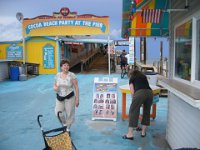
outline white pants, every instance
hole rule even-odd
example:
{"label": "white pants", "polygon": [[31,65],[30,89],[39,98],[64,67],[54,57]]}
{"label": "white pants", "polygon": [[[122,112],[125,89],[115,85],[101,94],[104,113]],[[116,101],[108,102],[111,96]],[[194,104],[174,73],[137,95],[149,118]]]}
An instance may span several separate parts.
{"label": "white pants", "polygon": [[65,99],[64,101],[60,101],[56,99],[55,113],[57,117],[59,111],[63,112],[61,113],[60,114],[60,119],[61,117],[62,124],[67,126],[67,128],[70,128],[71,124],[74,122],[75,112],[75,96],[73,96],[73,97],[69,99]]}

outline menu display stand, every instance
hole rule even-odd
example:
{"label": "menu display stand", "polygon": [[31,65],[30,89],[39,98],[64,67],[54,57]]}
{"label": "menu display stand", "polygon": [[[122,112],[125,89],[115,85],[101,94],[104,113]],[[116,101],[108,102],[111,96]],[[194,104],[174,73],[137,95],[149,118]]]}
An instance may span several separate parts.
{"label": "menu display stand", "polygon": [[94,80],[93,95],[92,114],[92,120],[111,120],[116,121],[117,117],[117,85],[118,81],[117,78],[112,78],[104,77],[101,81],[100,79],[96,77]]}

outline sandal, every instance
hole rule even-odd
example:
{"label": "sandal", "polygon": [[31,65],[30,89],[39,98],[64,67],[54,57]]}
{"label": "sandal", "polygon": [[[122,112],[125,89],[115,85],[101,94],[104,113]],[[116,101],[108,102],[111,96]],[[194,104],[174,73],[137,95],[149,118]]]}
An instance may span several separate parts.
{"label": "sandal", "polygon": [[133,140],[134,140],[134,137],[127,137],[127,135],[125,135],[121,137],[124,139]]}
{"label": "sandal", "polygon": [[141,132],[141,137],[143,137],[143,139],[146,135],[146,133],[145,131],[144,136]]}
{"label": "sandal", "polygon": [[138,126],[136,129],[136,131],[141,131],[142,129],[142,128]]}

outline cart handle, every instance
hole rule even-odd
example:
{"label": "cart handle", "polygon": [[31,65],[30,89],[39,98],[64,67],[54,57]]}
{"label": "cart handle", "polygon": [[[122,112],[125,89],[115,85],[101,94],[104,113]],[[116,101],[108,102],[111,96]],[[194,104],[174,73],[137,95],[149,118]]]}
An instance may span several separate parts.
{"label": "cart handle", "polygon": [[57,113],[57,117],[58,117],[60,124],[61,122],[62,128],[63,126],[62,121],[61,121],[60,114],[63,112],[59,111]]}
{"label": "cart handle", "polygon": [[43,117],[43,115],[38,115],[37,118],[38,123],[41,129],[42,130],[43,130],[40,122],[40,117]]}
{"label": "cart handle", "polygon": [[66,127],[64,126],[62,127],[50,130],[44,132],[45,135],[49,133],[61,131],[65,132],[66,131]]}

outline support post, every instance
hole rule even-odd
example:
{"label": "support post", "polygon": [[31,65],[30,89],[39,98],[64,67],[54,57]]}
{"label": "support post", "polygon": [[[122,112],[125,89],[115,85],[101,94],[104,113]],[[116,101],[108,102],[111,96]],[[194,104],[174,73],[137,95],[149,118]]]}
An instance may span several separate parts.
{"label": "support post", "polygon": [[22,43],[23,41],[22,45],[23,43],[23,65],[25,65],[25,38],[22,33],[23,39]]}
{"label": "support post", "polygon": [[141,63],[146,64],[146,37],[140,37],[140,61]]}
{"label": "support post", "polygon": [[134,37],[134,69],[135,71],[137,67],[136,62],[136,39]]}
{"label": "support post", "polygon": [[23,55],[23,59],[22,70],[22,74],[27,75],[27,69],[25,64],[26,62],[26,58],[25,47],[26,49],[25,42],[25,38],[27,37],[24,37],[23,32],[23,19],[19,22],[21,22],[22,28],[22,41]]}
{"label": "support post", "polygon": [[146,37],[144,37],[143,41],[144,39],[144,64],[146,64],[146,62],[147,56],[146,58],[147,54],[146,43]]}
{"label": "support post", "polygon": [[[23,52],[23,59],[22,70],[22,74],[26,75],[27,73],[26,64],[25,66],[26,61],[26,57],[25,48],[25,38],[22,33],[23,40],[22,38]],[[23,28],[22,29],[23,31]]]}
{"label": "support post", "polygon": [[110,36],[108,34],[108,72],[110,76]]}
{"label": "support post", "polygon": [[161,41],[160,44],[160,75],[163,75],[163,41]]}
{"label": "support post", "polygon": [[57,56],[57,72],[60,72],[60,49],[58,36],[55,37],[56,43],[56,51],[57,53],[56,52]]}

